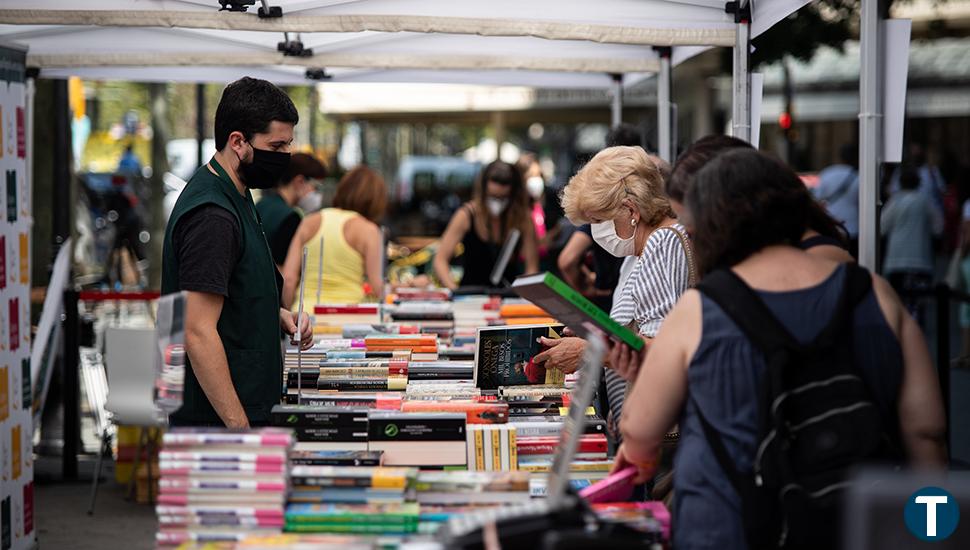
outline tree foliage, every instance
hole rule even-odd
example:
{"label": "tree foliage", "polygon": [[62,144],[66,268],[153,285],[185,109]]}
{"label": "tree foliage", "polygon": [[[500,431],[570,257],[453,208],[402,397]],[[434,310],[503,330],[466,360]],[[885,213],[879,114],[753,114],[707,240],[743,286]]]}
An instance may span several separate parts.
{"label": "tree foliage", "polygon": [[846,40],[854,37],[854,26],[857,22],[861,4],[860,0],[816,0],[781,21],[764,33],[753,40],[752,64],[754,67],[775,62],[787,56],[804,61],[809,61],[820,46],[828,46],[841,51]]}

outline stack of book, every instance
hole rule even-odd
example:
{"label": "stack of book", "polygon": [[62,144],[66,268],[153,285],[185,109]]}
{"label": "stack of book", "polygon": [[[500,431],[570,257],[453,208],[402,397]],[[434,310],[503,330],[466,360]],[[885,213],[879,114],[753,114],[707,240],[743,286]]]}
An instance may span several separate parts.
{"label": "stack of book", "polygon": [[552,324],[557,322],[546,311],[539,307],[525,300],[508,298],[502,301],[502,305],[499,311],[500,320],[491,324],[512,325],[523,325]]}
{"label": "stack of book", "polygon": [[470,505],[493,504],[511,504],[529,501],[530,473],[520,471],[486,472],[469,471],[465,472],[447,472],[422,471],[417,476],[415,487],[417,501],[424,505]]}
{"label": "stack of book", "polygon": [[466,413],[385,411],[372,409],[368,413],[368,449],[372,451],[384,451],[384,465],[391,466],[446,467],[466,467]]}
{"label": "stack of book", "polygon": [[253,535],[279,534],[283,526],[283,511],[287,488],[287,455],[294,441],[290,430],[271,428],[236,431],[220,429],[182,429],[173,430],[163,436],[163,448],[160,454],[160,479],[157,512],[160,526],[156,538],[159,546],[171,546],[202,541],[237,541]]}
{"label": "stack of book", "polygon": [[514,471],[519,469],[517,435],[515,426],[511,424],[469,424],[467,428],[466,448],[468,471]]}
{"label": "stack of book", "polygon": [[389,307],[391,321],[418,326],[421,332],[427,334],[434,334],[442,338],[450,340],[454,332],[454,314],[451,302],[412,302],[408,301]]}
{"label": "stack of book", "polygon": [[340,338],[342,334],[343,325],[368,324],[378,324],[382,322],[378,304],[319,304],[314,307],[314,333],[325,338]]}
{"label": "stack of book", "polygon": [[378,334],[373,334],[364,338],[364,345],[367,352],[409,352],[409,361],[433,361],[438,360],[438,337],[434,334],[415,334],[411,335],[403,334],[394,335]]}
{"label": "stack of book", "polygon": [[283,426],[293,429],[297,440],[296,449],[303,451],[341,450],[348,451],[368,451],[368,408],[327,407],[308,405],[275,405],[271,412],[271,423],[276,426]]}
{"label": "stack of book", "polygon": [[300,465],[292,467],[292,489],[285,515],[285,527],[289,532],[380,534],[401,534],[414,533],[418,528],[419,506],[409,500],[418,470],[406,468],[326,466]]}

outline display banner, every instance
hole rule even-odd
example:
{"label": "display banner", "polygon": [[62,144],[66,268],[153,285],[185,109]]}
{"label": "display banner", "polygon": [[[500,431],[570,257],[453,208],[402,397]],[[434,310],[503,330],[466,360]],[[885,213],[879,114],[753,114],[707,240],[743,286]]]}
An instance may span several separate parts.
{"label": "display banner", "polygon": [[0,183],[0,263],[0,397],[0,550],[31,548],[36,542],[33,517],[33,465],[32,446],[33,422],[31,406],[30,353],[29,246],[31,214],[22,207],[30,204],[30,186],[27,180],[26,116],[25,51],[0,46],[0,174],[4,175]]}

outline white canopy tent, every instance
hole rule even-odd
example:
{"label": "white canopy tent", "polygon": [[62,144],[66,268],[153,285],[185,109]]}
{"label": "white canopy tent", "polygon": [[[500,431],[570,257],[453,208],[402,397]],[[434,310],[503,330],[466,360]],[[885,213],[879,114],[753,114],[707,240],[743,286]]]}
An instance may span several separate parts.
{"label": "white canopy tent", "polygon": [[[247,13],[218,11],[218,0],[89,0],[80,9],[64,10],[60,0],[5,0],[0,16],[0,40],[28,45],[30,65],[40,67],[44,76],[78,75],[93,78],[119,78],[176,81],[229,81],[243,74],[261,75],[280,83],[298,83],[306,68],[325,68],[335,82],[455,82],[546,87],[611,87],[617,114],[622,89],[609,74],[629,75],[626,84],[640,80],[644,74],[658,72],[661,154],[670,159],[670,68],[710,46],[734,46],[741,55],[736,67],[735,134],[747,139],[750,129],[749,86],[747,72],[748,36],[756,36],[803,5],[808,0],[766,0],[750,5],[754,16],[735,19],[722,0],[552,0],[495,0],[486,3],[467,0],[271,0],[260,4],[281,8],[282,17],[261,18],[254,7]],[[308,57],[286,56],[276,50],[286,31],[314,52]],[[659,52],[650,46],[673,47]]]}

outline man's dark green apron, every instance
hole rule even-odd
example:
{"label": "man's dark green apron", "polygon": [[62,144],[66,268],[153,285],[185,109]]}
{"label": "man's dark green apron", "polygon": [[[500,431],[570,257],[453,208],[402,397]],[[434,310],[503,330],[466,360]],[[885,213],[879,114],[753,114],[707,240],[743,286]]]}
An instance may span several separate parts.
{"label": "man's dark green apron", "polygon": [[297,212],[277,193],[265,193],[262,199],[256,204],[256,208],[262,223],[266,238],[269,243],[274,243],[281,226],[286,219]]}
{"label": "man's dark green apron", "polygon": [[[162,279],[162,294],[177,292],[180,288],[178,261],[172,243],[174,229],[181,218],[194,209],[207,204],[216,205],[232,213],[238,222],[242,234],[241,255],[232,272],[217,329],[226,353],[232,383],[251,423],[265,423],[269,421],[271,407],[280,402],[282,378],[279,301],[276,270],[249,189],[242,197],[226,172],[213,158],[209,163],[219,176],[211,173],[205,165],[199,168],[181,193],[169,220],[164,241]],[[221,424],[221,420],[209,402],[191,368],[186,368],[183,406],[171,416],[174,424]]]}

